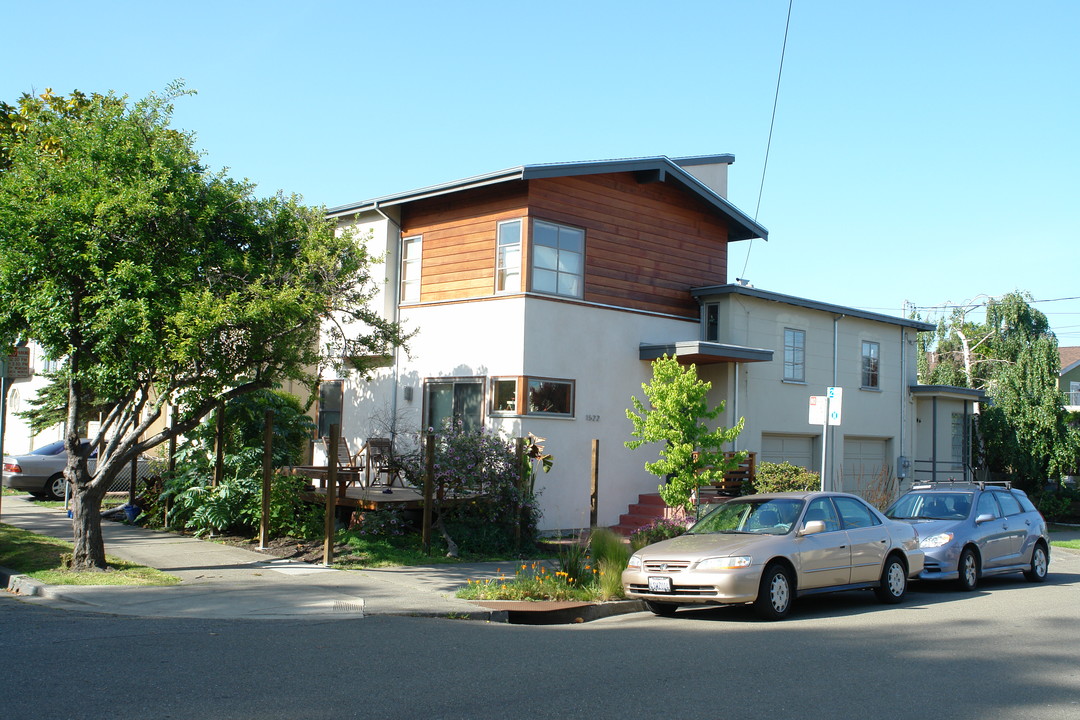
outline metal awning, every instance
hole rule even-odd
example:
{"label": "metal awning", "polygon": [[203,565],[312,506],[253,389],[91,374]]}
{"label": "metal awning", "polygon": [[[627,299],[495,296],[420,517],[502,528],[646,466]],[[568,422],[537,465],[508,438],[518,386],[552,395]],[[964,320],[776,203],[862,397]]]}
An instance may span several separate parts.
{"label": "metal awning", "polygon": [[680,363],[685,364],[705,365],[729,362],[735,363],[766,362],[773,360],[773,350],[703,341],[676,341],[667,343],[650,344],[642,343],[639,347],[639,356],[642,361],[651,361],[667,355],[677,357]]}

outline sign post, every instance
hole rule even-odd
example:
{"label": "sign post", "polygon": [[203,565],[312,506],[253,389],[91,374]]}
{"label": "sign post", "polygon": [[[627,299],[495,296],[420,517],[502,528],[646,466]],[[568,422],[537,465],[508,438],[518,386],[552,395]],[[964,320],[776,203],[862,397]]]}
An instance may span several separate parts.
{"label": "sign post", "polygon": [[812,425],[820,425],[822,429],[822,462],[820,478],[820,489],[824,491],[825,466],[827,439],[828,405],[828,396],[811,396],[809,408],[809,423]]}

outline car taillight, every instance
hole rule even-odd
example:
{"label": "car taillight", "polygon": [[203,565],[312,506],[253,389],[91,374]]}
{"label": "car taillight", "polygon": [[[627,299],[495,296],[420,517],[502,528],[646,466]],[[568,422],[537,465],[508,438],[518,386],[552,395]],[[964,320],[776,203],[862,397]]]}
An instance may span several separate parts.
{"label": "car taillight", "polygon": [[21,473],[22,471],[21,466],[17,463],[3,463],[3,471],[7,472],[16,473]]}

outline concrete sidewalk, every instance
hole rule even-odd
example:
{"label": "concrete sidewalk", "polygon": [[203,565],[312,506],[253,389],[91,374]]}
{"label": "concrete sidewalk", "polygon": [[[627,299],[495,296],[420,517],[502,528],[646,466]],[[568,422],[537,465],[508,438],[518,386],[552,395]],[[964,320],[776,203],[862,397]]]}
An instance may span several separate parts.
{"label": "concrete sidewalk", "polygon": [[[161,570],[181,578],[182,584],[164,587],[42,585],[23,576],[11,577],[12,588],[33,602],[44,602],[65,608],[124,615],[171,617],[270,619],[295,618],[358,618],[367,615],[407,615],[453,617],[506,621],[507,611],[490,609],[454,597],[454,592],[469,580],[496,577],[503,571],[512,576],[512,562],[445,565],[354,571],[335,570],[318,565],[276,558],[244,549],[105,520],[102,524],[107,554]],[[71,522],[62,509],[40,507],[25,496],[4,496],[0,522],[37,533],[68,540],[73,537]],[[9,587],[9,573],[0,570],[0,587]]]}

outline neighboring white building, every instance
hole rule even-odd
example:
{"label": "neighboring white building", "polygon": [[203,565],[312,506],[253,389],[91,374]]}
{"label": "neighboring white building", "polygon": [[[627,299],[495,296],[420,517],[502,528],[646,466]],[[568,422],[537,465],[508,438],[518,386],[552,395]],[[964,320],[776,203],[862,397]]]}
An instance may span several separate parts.
{"label": "neighboring white building", "polygon": [[56,370],[59,363],[46,355],[41,347],[34,343],[29,343],[31,377],[9,380],[6,402],[6,419],[4,439],[4,454],[9,455],[21,454],[63,438],[63,425],[56,425],[37,434],[32,434],[29,424],[17,414],[30,408],[28,403],[35,399],[40,389],[47,385],[48,381],[44,374]]}
{"label": "neighboring white building", "polygon": [[747,418],[736,449],[756,451],[762,460],[785,460],[821,471],[823,428],[808,424],[809,397],[824,395],[827,387],[843,387],[842,425],[830,429],[826,452],[828,486],[857,491],[881,475],[909,477],[922,460],[941,470],[943,455],[923,446],[922,421],[935,422],[938,397],[969,412],[969,399],[956,399],[955,388],[916,390],[916,336],[931,325],[727,283],[727,243],[766,236],[766,230],[724,199],[730,155],[526,166],[332,209],[330,216],[369,235],[370,254],[386,260],[373,274],[385,278],[375,306],[416,333],[408,355],[400,351],[367,381],[352,376],[328,380],[319,396],[320,435],[336,421],[354,449],[373,436],[409,437],[451,415],[512,435],[542,436],[556,461],[552,472],[538,478],[545,531],[588,526],[592,439],[599,440],[599,525],[613,525],[641,493],[656,492],[657,479],[642,468],[655,455],[623,447],[632,429],[625,410],[651,376],[650,360],[667,352],[698,365],[700,377],[712,381],[714,402],[726,401],[725,425]]}

